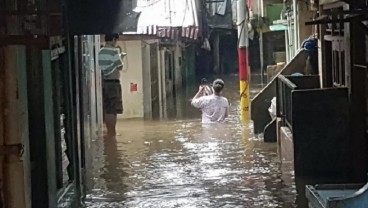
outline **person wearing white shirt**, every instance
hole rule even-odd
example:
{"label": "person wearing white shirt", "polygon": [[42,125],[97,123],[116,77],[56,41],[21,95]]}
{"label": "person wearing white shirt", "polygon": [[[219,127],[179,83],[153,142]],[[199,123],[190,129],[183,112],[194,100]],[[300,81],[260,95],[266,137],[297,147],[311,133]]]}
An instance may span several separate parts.
{"label": "person wearing white shirt", "polygon": [[224,81],[220,79],[216,79],[213,83],[213,89],[214,93],[208,96],[204,96],[204,92],[205,88],[203,85],[200,86],[198,91],[190,103],[196,108],[201,109],[202,113],[202,123],[224,123],[226,118],[228,117],[229,104],[228,99],[220,95],[224,87]]}

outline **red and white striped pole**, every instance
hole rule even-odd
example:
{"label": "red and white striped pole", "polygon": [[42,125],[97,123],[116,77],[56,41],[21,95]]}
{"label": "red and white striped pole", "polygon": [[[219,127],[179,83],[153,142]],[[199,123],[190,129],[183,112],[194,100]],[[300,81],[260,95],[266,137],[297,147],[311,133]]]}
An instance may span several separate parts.
{"label": "red and white striped pole", "polygon": [[247,4],[247,0],[238,0],[237,6],[238,34],[238,47],[239,67],[240,89],[241,117],[243,122],[249,122],[250,118],[250,82],[249,63],[248,48],[249,44],[248,37],[248,17],[247,19],[248,13]]}

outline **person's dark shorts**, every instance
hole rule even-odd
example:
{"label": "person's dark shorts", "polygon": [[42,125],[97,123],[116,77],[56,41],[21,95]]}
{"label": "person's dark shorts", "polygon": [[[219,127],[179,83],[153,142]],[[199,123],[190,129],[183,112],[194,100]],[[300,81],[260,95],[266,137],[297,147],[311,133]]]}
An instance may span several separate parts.
{"label": "person's dark shorts", "polygon": [[103,83],[103,107],[104,113],[109,114],[122,114],[123,112],[122,93],[121,86],[119,80],[104,80]]}

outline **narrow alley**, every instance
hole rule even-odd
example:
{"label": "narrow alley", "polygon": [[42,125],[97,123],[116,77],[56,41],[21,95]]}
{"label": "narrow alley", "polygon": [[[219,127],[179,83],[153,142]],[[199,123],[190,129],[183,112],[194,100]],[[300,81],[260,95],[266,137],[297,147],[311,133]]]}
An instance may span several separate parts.
{"label": "narrow alley", "polygon": [[0,208],[368,208],[368,0],[106,0],[0,0]]}
{"label": "narrow alley", "polygon": [[182,111],[177,119],[157,121],[127,120],[119,122],[119,131],[122,135],[113,140],[98,139],[94,144],[94,152],[91,191],[87,197],[87,207],[96,208],[109,208],[128,207],[135,208],[152,207],[169,208],[176,207],[180,208],[201,207],[274,207],[293,207],[296,195],[292,169],[286,167],[282,170],[278,159],[276,144],[264,143],[262,139],[256,138],[251,132],[251,128],[244,128],[239,119],[239,106],[237,76],[232,76],[226,78],[224,95],[229,98],[231,105],[231,112],[227,125],[202,126],[200,119],[200,112],[190,106],[190,98],[195,92],[196,88],[192,87],[178,95],[177,105],[169,111]]}

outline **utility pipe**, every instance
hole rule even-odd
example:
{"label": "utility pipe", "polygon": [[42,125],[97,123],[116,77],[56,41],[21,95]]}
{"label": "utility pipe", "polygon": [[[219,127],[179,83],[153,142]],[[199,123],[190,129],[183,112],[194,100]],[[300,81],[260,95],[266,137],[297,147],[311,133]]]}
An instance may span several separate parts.
{"label": "utility pipe", "polygon": [[241,118],[243,122],[249,122],[250,118],[250,92],[249,87],[250,82],[249,76],[250,78],[249,69],[249,60],[248,49],[249,45],[248,34],[248,29],[247,25],[248,23],[247,12],[248,14],[247,5],[247,0],[240,0],[237,2],[238,24],[238,47],[239,69],[240,88]]}

